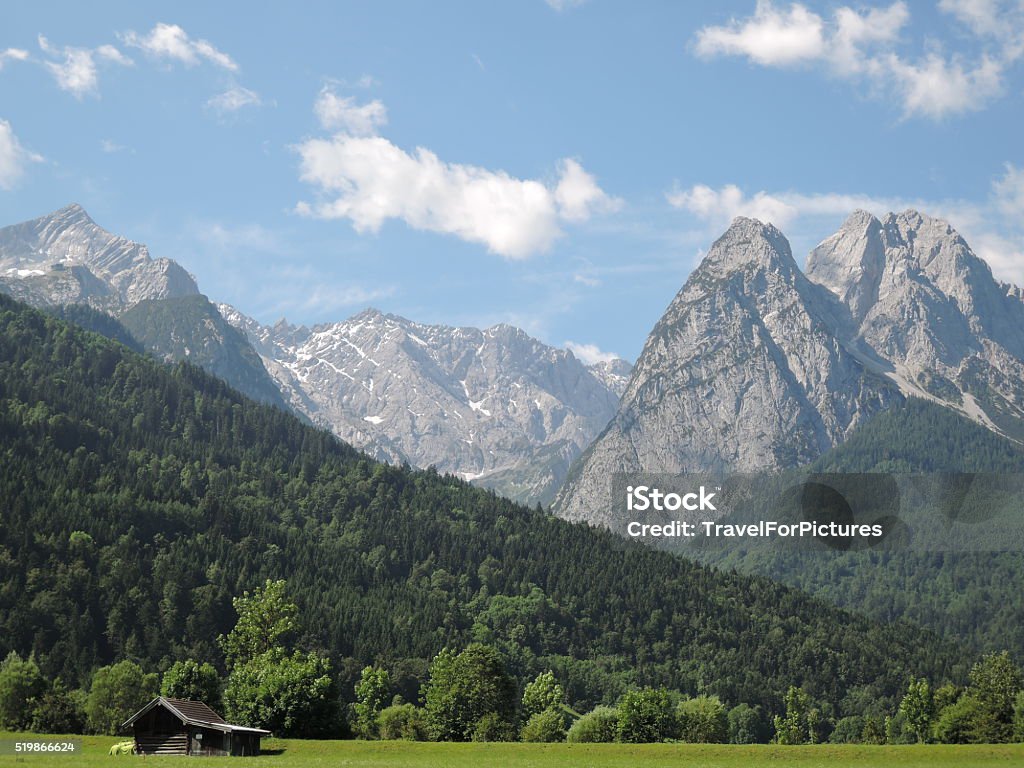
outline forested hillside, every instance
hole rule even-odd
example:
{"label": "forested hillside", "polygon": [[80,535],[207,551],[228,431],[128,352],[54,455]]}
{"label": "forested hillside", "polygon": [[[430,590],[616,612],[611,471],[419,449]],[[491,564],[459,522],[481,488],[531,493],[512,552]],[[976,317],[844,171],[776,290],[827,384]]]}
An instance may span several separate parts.
{"label": "forested hillside", "polygon": [[[965,643],[976,652],[1010,649],[1017,658],[1024,658],[1024,553],[876,552],[781,552],[775,547],[754,546],[707,551],[708,562],[774,578],[883,621],[905,619],[930,628],[952,640]],[[814,472],[831,473],[893,472],[897,473],[968,472],[1017,473],[1024,471],[1024,451],[1019,445],[943,407],[918,399],[911,399],[873,418],[841,445],[825,454],[809,468]]]}
{"label": "forested hillside", "polygon": [[235,624],[230,598],[271,578],[287,578],[307,633],[301,644],[328,652],[347,692],[364,663],[384,663],[407,698],[415,699],[429,659],[444,647],[462,648],[475,639],[499,647],[520,683],[549,668],[565,683],[569,702],[582,711],[600,701],[614,701],[629,685],[662,685],[688,693],[713,693],[732,703],[764,704],[776,712],[789,685],[799,685],[839,715],[895,702],[912,674],[961,683],[973,658],[911,625],[872,623],[765,579],[721,572],[532,511],[453,478],[379,464],[278,409],[253,403],[192,365],[167,367],[111,341],[0,296],[0,655],[34,653],[45,674],[78,685],[99,665],[127,657],[155,672],[186,656],[224,666],[216,638]]}

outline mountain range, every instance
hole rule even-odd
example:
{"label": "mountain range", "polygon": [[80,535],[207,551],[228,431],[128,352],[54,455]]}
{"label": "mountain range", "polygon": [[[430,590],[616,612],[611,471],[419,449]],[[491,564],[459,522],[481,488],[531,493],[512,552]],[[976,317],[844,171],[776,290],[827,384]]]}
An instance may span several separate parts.
{"label": "mountain range", "polygon": [[809,254],[805,273],[795,262],[787,239],[773,225],[738,217],[710,249],[649,335],[616,413],[604,431],[574,464],[553,506],[559,516],[604,525],[615,522],[610,480],[614,473],[772,470],[806,465],[855,434],[874,417],[911,397],[924,399],[962,415],[1013,442],[1024,436],[1024,304],[1020,290],[995,280],[989,267],[946,222],[912,211],[877,217],[859,210]]}
{"label": "mountain range", "polygon": [[189,360],[255,399],[292,410],[379,459],[452,473],[519,501],[547,504],[563,481],[571,463],[612,418],[631,366],[617,358],[587,367],[569,351],[549,346],[506,324],[484,329],[426,325],[370,309],[344,321],[305,328],[282,321],[265,327],[228,304],[213,305],[199,290],[194,278],[172,259],[153,259],[145,246],[108,232],[97,225],[79,205],[71,205],[38,219],[0,229],[0,289],[36,307],[86,305],[114,316],[147,351],[165,361]]}
{"label": "mountain range", "polygon": [[1016,443],[1024,438],[1024,302],[1020,289],[1001,283],[948,223],[911,210],[879,218],[858,210],[810,253],[801,271],[783,234],[772,225],[741,217],[714,243],[651,332],[635,367],[619,359],[589,366],[507,324],[484,329],[429,325],[369,309],[345,320],[308,327],[282,322],[264,326],[231,305],[210,303],[189,273],[172,260],[151,257],[146,246],[104,231],[76,204],[37,219],[0,229],[0,289],[38,307],[86,305],[115,317],[134,338],[159,359],[192,361],[258,400],[289,409],[379,459],[449,472],[522,502],[549,504],[562,517],[605,525],[611,523],[610,478],[614,473],[776,469],[806,465],[847,440],[876,416],[914,396],[955,412]]}
{"label": "mountain range", "polygon": [[573,460],[613,416],[619,397],[612,388],[622,384],[621,368],[588,369],[568,351],[547,346],[517,328],[504,324],[481,330],[422,324],[369,309],[347,320],[307,328],[282,322],[270,327],[260,325],[228,305],[219,306],[227,321],[244,330],[294,409],[379,459],[421,467],[432,466],[524,502],[550,502]]}

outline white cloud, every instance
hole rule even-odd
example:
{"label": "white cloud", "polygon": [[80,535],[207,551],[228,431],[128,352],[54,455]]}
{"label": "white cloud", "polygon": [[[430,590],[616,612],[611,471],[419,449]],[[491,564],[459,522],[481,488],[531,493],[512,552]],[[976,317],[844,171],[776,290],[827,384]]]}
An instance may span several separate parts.
{"label": "white cloud", "polygon": [[400,219],[415,229],[451,234],[464,240],[484,244],[490,251],[510,259],[520,259],[548,249],[561,234],[562,221],[583,221],[591,215],[614,204],[575,160],[562,161],[558,181],[553,187],[537,180],[516,178],[503,171],[493,171],[475,166],[443,162],[431,151],[419,147],[409,154],[383,137],[358,137],[340,132],[329,139],[310,139],[295,147],[300,156],[301,179],[317,188],[328,200],[317,204],[299,203],[297,211],[320,218],[349,218],[357,232],[377,232],[387,219]]}
{"label": "white cloud", "polygon": [[735,216],[746,216],[772,223],[785,231],[788,225],[807,232],[806,220],[822,217],[843,219],[856,209],[867,210],[880,218],[889,212],[911,208],[946,221],[962,234],[976,254],[985,260],[999,279],[1024,287],[1024,170],[1008,164],[1004,174],[993,182],[990,199],[981,202],[953,199],[937,199],[933,200],[879,197],[858,194],[778,192],[759,191],[749,196],[735,185],[725,185],[717,189],[698,184],[686,189],[675,189],[665,196],[672,207],[687,211],[706,223],[716,233],[724,229]]}
{"label": "white cloud", "polygon": [[1024,170],[1007,163],[1005,175],[993,183],[993,192],[999,209],[1008,217],[1024,223]]}
{"label": "white cloud", "polygon": [[0,119],[0,189],[11,190],[23,175],[26,163],[42,161],[42,157],[25,149],[20,143],[11,126],[6,120]]}
{"label": "white cloud", "polygon": [[824,24],[821,17],[798,4],[793,4],[787,13],[779,12],[768,0],[759,0],[753,16],[745,21],[732,20],[727,26],[706,27],[698,32],[696,47],[698,55],[706,57],[718,55],[743,55],[760,64],[770,66],[784,66],[820,58],[825,52]]}
{"label": "white cloud", "polygon": [[583,363],[588,366],[601,362],[609,362],[619,358],[616,354],[602,351],[599,347],[593,344],[588,344],[578,343],[571,341],[566,341],[564,345],[573,355]]}
{"label": "white cloud", "polygon": [[238,71],[238,65],[229,55],[219,50],[209,42],[203,39],[194,40],[178,25],[163,23],[157,23],[147,35],[141,35],[131,30],[120,36],[125,45],[143,50],[147,54],[158,59],[165,59],[192,66],[205,61],[232,72]]}
{"label": "white cloud", "polygon": [[95,49],[94,53],[102,59],[125,66],[132,66],[134,62],[114,46],[109,44],[104,44]]}
{"label": "white cloud", "polygon": [[12,48],[7,48],[7,49],[0,51],[0,70],[2,70],[7,61],[23,61],[27,60],[29,56],[28,52],[22,49]]}
{"label": "white cloud", "polygon": [[1003,26],[1000,22],[1001,9],[998,0],[939,0],[939,9],[954,16],[977,35],[985,35],[998,36],[1002,34]]}
{"label": "white cloud", "polygon": [[357,104],[353,98],[339,96],[327,85],[321,91],[314,106],[314,111],[321,126],[328,130],[342,130],[354,135],[365,136],[375,135],[378,129],[387,123],[387,110],[383,103],[376,99],[364,104]]}
{"label": "white cloud", "polygon": [[687,189],[676,188],[665,195],[670,206],[687,211],[716,228],[726,225],[737,216],[744,216],[771,223],[782,229],[802,218],[814,216],[845,216],[857,209],[865,210],[880,216],[888,212],[914,207],[937,216],[955,208],[951,203],[870,196],[861,194],[778,192],[759,191],[748,197],[737,185],[728,184],[716,189],[700,183]]}
{"label": "white cloud", "polygon": [[921,116],[933,119],[979,110],[1003,93],[1007,66],[1024,53],[1024,14],[1018,6],[1006,7],[997,0],[943,0],[939,5],[978,37],[997,41],[996,50],[986,50],[971,62],[958,55],[945,56],[934,49],[914,60],[894,52],[911,15],[905,2],[896,2],[886,7],[857,10],[844,6],[837,8],[831,22],[796,2],[782,11],[769,0],[759,0],[752,16],[744,20],[733,19],[727,25],[705,27],[696,34],[695,52],[702,57],[741,56],[763,66],[822,65],[837,78],[866,82],[875,94],[891,94],[900,100],[905,117]]}
{"label": "white cloud", "polygon": [[916,64],[908,63],[893,55],[886,57],[882,65],[903,99],[905,115],[919,114],[936,119],[946,115],[979,110],[1003,92],[1003,66],[1001,62],[985,56],[974,67],[969,67],[959,60],[947,60],[935,54],[930,54]]}
{"label": "white cloud", "polygon": [[620,209],[622,205],[621,200],[608,196],[598,185],[594,176],[585,171],[578,161],[571,159],[566,159],[560,162],[560,179],[554,191],[554,195],[561,218],[571,222],[587,221],[593,213],[608,212]]}
{"label": "white cloud", "polygon": [[210,98],[206,103],[208,107],[221,114],[233,113],[247,106],[259,106],[263,103],[258,93],[242,86],[236,85],[225,91]]}
{"label": "white cloud", "polygon": [[53,76],[59,88],[69,92],[79,99],[88,94],[98,92],[98,72],[96,58],[123,66],[130,66],[133,62],[112,45],[104,45],[94,49],[70,47],[57,48],[45,37],[39,34],[38,43],[41,50],[49,59],[42,63]]}

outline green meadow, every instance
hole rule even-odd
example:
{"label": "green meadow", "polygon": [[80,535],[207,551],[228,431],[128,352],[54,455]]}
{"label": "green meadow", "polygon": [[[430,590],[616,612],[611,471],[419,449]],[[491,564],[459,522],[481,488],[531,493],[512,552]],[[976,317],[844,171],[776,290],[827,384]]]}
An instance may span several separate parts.
{"label": "green meadow", "polygon": [[[357,768],[477,768],[484,765],[505,768],[627,768],[631,766],[721,768],[794,765],[809,768],[841,768],[845,766],[900,766],[925,768],[1024,765],[1024,744],[963,746],[939,745],[885,746],[845,745],[823,745],[788,747],[770,745],[606,744],[440,743],[290,740],[272,739],[265,741],[265,754],[257,758],[211,758],[112,756],[107,753],[118,737],[67,737],[80,740],[83,749],[75,755],[0,755],[0,766],[26,768],[113,768],[142,763],[182,761],[193,767],[206,764],[244,768],[336,768],[342,766]],[[0,739],[24,739],[26,734],[4,734]]]}

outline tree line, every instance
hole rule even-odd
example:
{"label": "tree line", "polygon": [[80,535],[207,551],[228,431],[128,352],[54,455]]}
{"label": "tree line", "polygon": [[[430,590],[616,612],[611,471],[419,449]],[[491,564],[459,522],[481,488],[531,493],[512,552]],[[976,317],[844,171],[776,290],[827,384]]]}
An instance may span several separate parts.
{"label": "tree line", "polygon": [[234,723],[269,729],[279,736],[454,741],[603,742],[777,743],[781,744],[942,742],[959,744],[1024,741],[1024,676],[1006,652],[986,655],[972,667],[966,688],[947,683],[935,689],[925,678],[911,679],[899,705],[893,712],[847,716],[837,720],[828,714],[803,690],[792,685],[784,695],[784,710],[772,717],[762,707],[741,702],[729,707],[716,695],[687,696],[660,686],[628,689],[612,706],[600,705],[583,715],[568,705],[564,686],[549,669],[520,687],[503,654],[494,646],[476,642],[460,650],[444,649],[432,660],[416,701],[409,702],[397,691],[388,668],[371,664],[362,669],[348,705],[342,701],[329,659],[315,651],[304,651],[293,646],[300,630],[298,606],[289,599],[285,581],[273,581],[232,601],[239,617],[233,629],[218,641],[229,661],[225,679],[209,662],[177,661],[160,675],[148,674],[128,659],[95,671],[89,690],[68,691],[60,680],[46,681],[32,656],[24,660],[14,651],[0,664],[0,728],[60,733],[120,733],[121,724],[156,695],[204,702]]}

